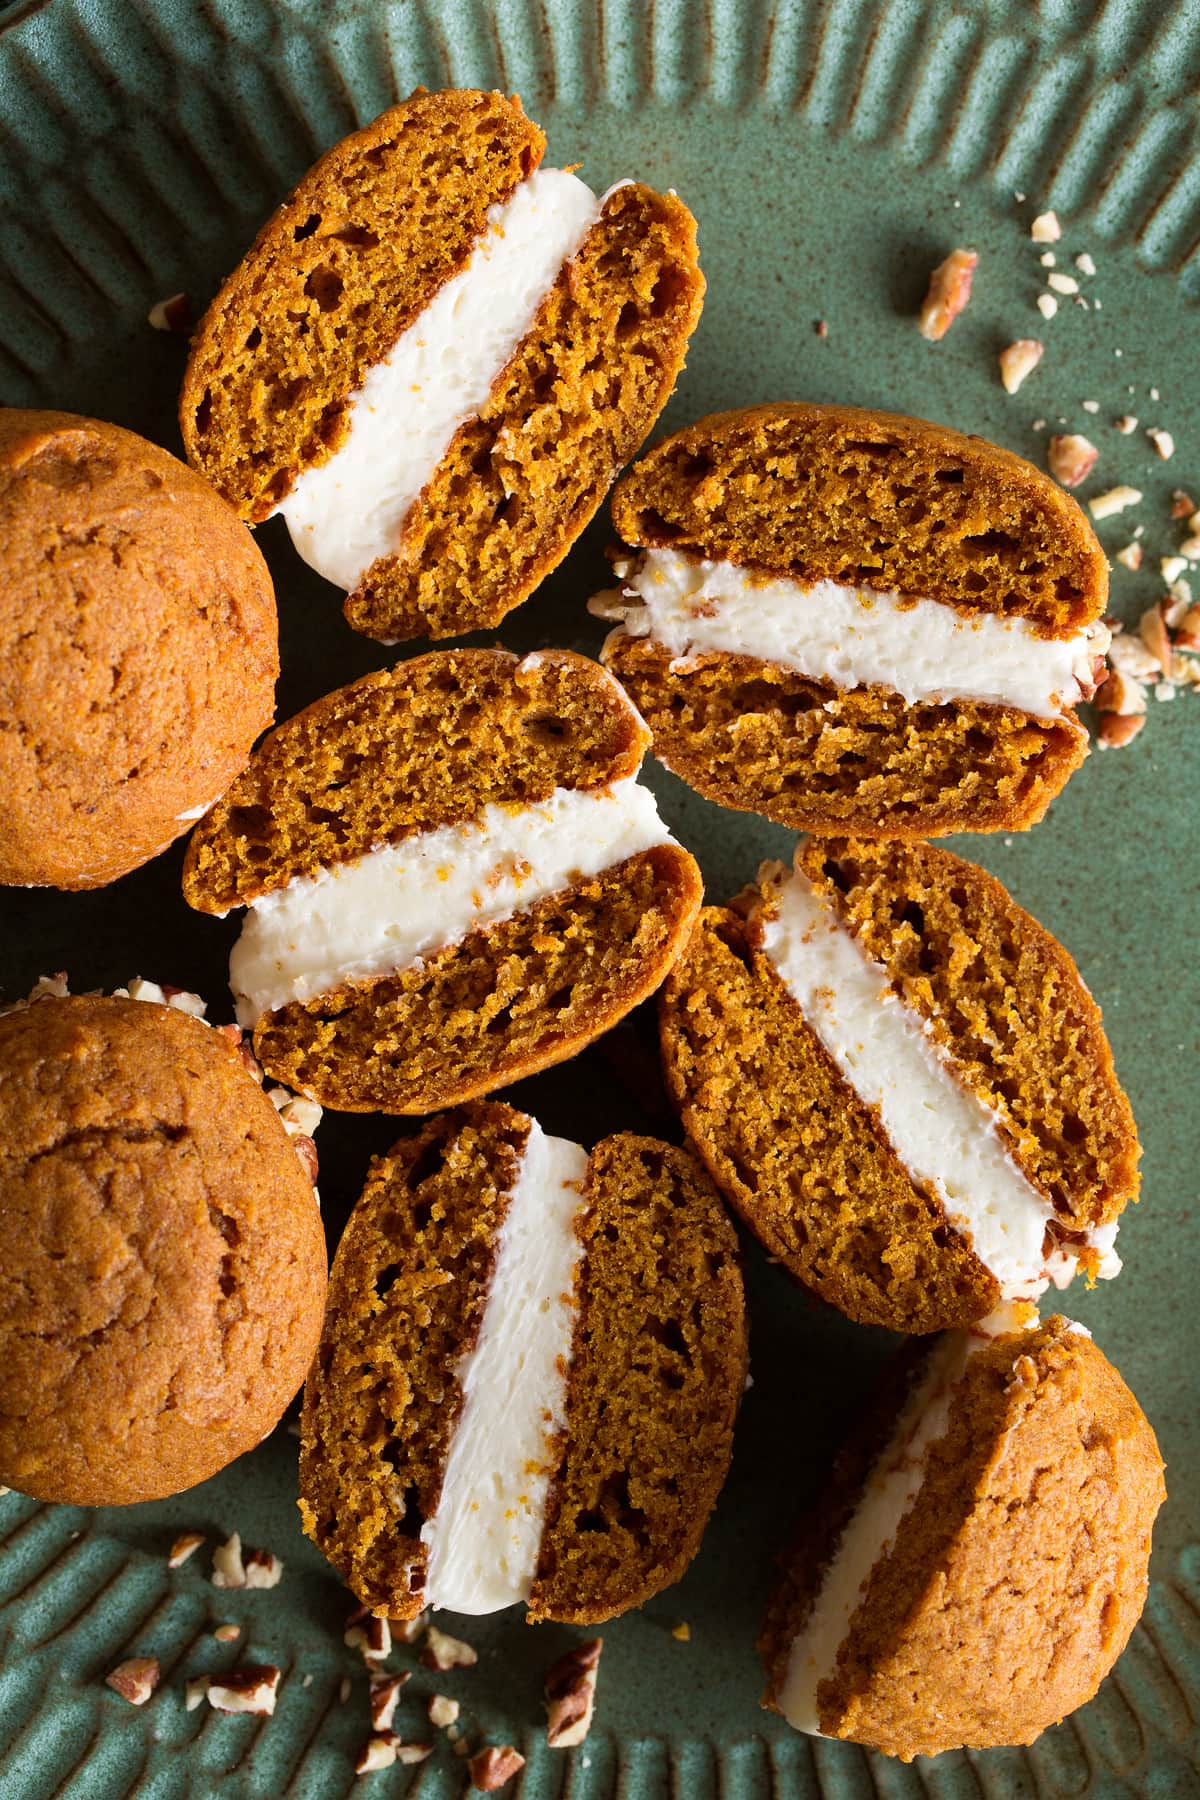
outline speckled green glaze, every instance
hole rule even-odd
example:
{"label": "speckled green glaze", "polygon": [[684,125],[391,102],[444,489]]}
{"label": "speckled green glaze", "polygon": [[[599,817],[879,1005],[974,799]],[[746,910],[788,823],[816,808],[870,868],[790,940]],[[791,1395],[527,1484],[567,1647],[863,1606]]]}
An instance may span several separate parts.
{"label": "speckled green glaze", "polygon": [[[110,416],[177,449],[174,404],[184,346],[143,324],[150,302],[181,287],[203,302],[271,207],[319,149],[421,81],[515,88],[550,132],[550,161],[579,161],[596,187],[631,173],[680,192],[698,215],[709,300],[666,423],[677,426],[715,407],[794,396],[899,408],[981,432],[1036,458],[1060,419],[1101,446],[1092,490],[1125,480],[1145,490],[1142,508],[1101,528],[1111,552],[1145,523],[1145,573],[1114,572],[1114,610],[1131,619],[1157,595],[1156,562],[1178,535],[1165,518],[1171,488],[1200,482],[1200,402],[1194,374],[1200,262],[1199,13],[1146,0],[889,0],[579,0],[55,0],[9,7],[0,41],[0,398]],[[1095,1702],[1028,1751],[949,1756],[907,1768],[841,1745],[803,1739],[761,1710],[753,1638],[773,1559],[889,1343],[820,1309],[748,1245],[754,1369],[730,1480],[698,1561],[682,1585],[606,1631],[597,1724],[582,1751],[549,1753],[541,1733],[540,1672],[573,1634],[507,1617],[462,1627],[481,1650],[480,1668],[436,1679],[462,1700],[468,1726],[526,1750],[522,1800],[830,1800],[1200,1793],[1195,1720],[1200,1684],[1200,1313],[1189,1292],[1200,1249],[1195,1159],[1200,696],[1184,695],[1152,712],[1135,747],[1091,760],[1032,834],[962,842],[1068,945],[1101,1004],[1146,1145],[1144,1202],[1123,1228],[1121,1281],[1069,1299],[1148,1407],[1166,1453],[1171,1498],[1157,1535],[1151,1603],[1125,1657]],[[6,1798],[348,1794],[367,1719],[362,1664],[340,1644],[346,1598],[295,1525],[295,1440],[282,1429],[254,1455],[192,1494],[160,1505],[90,1514],[0,1498],[0,1790]],[[95,896],[0,893],[1,982],[10,995],[53,968],[88,988],[147,973],[220,998],[233,924],[190,916],[178,897],[178,851]],[[514,1092],[552,1130],[589,1140],[619,1127],[671,1130],[656,1094],[648,1019]],[[260,532],[279,587],[283,641],[281,715],[393,654],[350,634],[332,592],[300,565],[276,524]],[[656,767],[649,774],[674,830],[700,854],[711,894],[722,898],[789,834],[705,804]],[[601,523],[501,634],[513,648],[600,643],[582,602],[603,577]],[[168,1575],[165,1548],[183,1526],[270,1545],[288,1565],[276,1591],[221,1595],[207,1583],[207,1555]],[[286,1669],[277,1716],[266,1722],[183,1710],[184,1677],[254,1656]],[[395,1135],[387,1121],[349,1117],[323,1128],[321,1184],[331,1240],[345,1219],[370,1156]],[[936,349],[919,340],[912,319],[929,267],[958,242],[982,256],[970,309]],[[1034,310],[1042,278],[1027,221],[1047,204],[1064,217],[1059,267],[1087,249],[1098,270],[1048,324]],[[427,1765],[368,1778],[372,1789],[436,1800],[466,1791],[466,1772],[444,1743]],[[137,1713],[101,1685],[107,1668],[134,1651],[162,1657],[163,1686]],[[996,350],[1022,334],[1045,338],[1046,360],[1014,399],[998,385]],[[1121,412],[1173,431],[1180,449],[1169,466],[1110,422]],[[419,1736],[432,1675],[408,1687],[399,1726]],[[245,1624],[241,1645],[218,1645],[209,1634],[225,1618]]]}

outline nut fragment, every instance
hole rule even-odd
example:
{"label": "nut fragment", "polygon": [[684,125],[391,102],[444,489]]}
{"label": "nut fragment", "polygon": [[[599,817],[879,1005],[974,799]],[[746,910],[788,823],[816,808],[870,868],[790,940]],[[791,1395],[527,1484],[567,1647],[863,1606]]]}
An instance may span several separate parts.
{"label": "nut fragment", "polygon": [[278,1585],[283,1573],[284,1567],[282,1560],[270,1552],[259,1549],[251,1549],[244,1558],[244,1585],[248,1588],[271,1588]]}
{"label": "nut fragment", "polygon": [[1120,433],[1124,435],[1132,434],[1137,428],[1138,420],[1135,416],[1126,414],[1120,416],[1114,420],[1114,428]]}
{"label": "nut fragment", "polygon": [[248,1665],[209,1680],[207,1695],[210,1704],[214,1709],[228,1713],[246,1713],[269,1715],[274,1713],[281,1671],[276,1665]]}
{"label": "nut fragment", "polygon": [[1136,541],[1132,541],[1115,553],[1116,560],[1131,571],[1135,571],[1140,568],[1143,557],[1142,545]]}
{"label": "nut fragment", "polygon": [[197,1532],[188,1532],[177,1537],[172,1544],[168,1555],[167,1568],[174,1569],[183,1565],[205,1541],[205,1534]]}
{"label": "nut fragment", "polygon": [[434,1746],[414,1743],[406,1744],[392,1731],[386,1730],[377,1733],[371,1737],[356,1761],[355,1774],[364,1774],[391,1766],[397,1762],[410,1765],[425,1761],[432,1753]]}
{"label": "nut fragment", "polygon": [[1055,272],[1049,273],[1046,284],[1058,294],[1070,296],[1077,293],[1079,284],[1076,279],[1062,272]]}
{"label": "nut fragment", "polygon": [[585,1740],[592,1721],[599,1659],[604,1640],[596,1637],[579,1645],[554,1663],[546,1672],[544,1679],[545,1702],[548,1716],[547,1741],[550,1748],[564,1748],[576,1746]]}
{"label": "nut fragment", "polygon": [[1056,316],[1058,309],[1058,301],[1052,294],[1042,293],[1037,298],[1037,306],[1039,311],[1045,319],[1050,320]]}
{"label": "nut fragment", "polygon": [[1145,610],[1139,622],[1139,634],[1146,648],[1166,679],[1170,679],[1172,671],[1172,649],[1161,605],[1157,604]]}
{"label": "nut fragment", "polygon": [[372,1615],[364,1608],[358,1608],[348,1619],[343,1641],[348,1648],[359,1649],[368,1668],[377,1662],[386,1659],[391,1650],[391,1634],[388,1618]]}
{"label": "nut fragment", "polygon": [[1096,265],[1090,254],[1083,251],[1074,258],[1075,266],[1086,276],[1093,276],[1096,272]]}
{"label": "nut fragment", "polygon": [[1170,511],[1170,515],[1172,519],[1189,518],[1189,528],[1193,530],[1200,529],[1200,524],[1197,519],[1189,516],[1194,513],[1195,503],[1187,492],[1176,488],[1172,494],[1172,501]]}
{"label": "nut fragment", "polygon": [[1101,716],[1098,725],[1099,748],[1103,749],[1126,746],[1139,734],[1145,723],[1145,715],[1122,715],[1106,713]]}
{"label": "nut fragment", "polygon": [[1185,612],[1180,620],[1175,634],[1174,643],[1176,649],[1191,653],[1200,652],[1200,605],[1193,605]]}
{"label": "nut fragment", "polygon": [[1114,515],[1131,506],[1139,504],[1143,497],[1142,492],[1124,483],[1093,497],[1088,503],[1090,511],[1094,519],[1104,519]]}
{"label": "nut fragment", "polygon": [[1166,461],[1173,456],[1175,449],[1174,439],[1171,433],[1161,428],[1148,428],[1146,434],[1161,458]]}
{"label": "nut fragment", "polygon": [[415,1643],[425,1632],[428,1620],[428,1612],[423,1612],[415,1618],[401,1620],[391,1619],[390,1624],[392,1635],[396,1641],[407,1644]]}
{"label": "nut fragment", "polygon": [[497,1791],[504,1786],[524,1767],[525,1758],[511,1746],[488,1746],[469,1759],[468,1767],[473,1785],[482,1792]]}
{"label": "nut fragment", "polygon": [[927,293],[920,310],[918,324],[921,335],[929,341],[939,341],[968,303],[974,272],[979,261],[976,251],[956,248],[931,274]]}
{"label": "nut fragment", "polygon": [[125,1660],[115,1667],[105,1678],[107,1685],[132,1705],[140,1706],[150,1698],[159,1682],[160,1668],[158,1660],[152,1657],[137,1657]]}
{"label": "nut fragment", "polygon": [[375,1732],[391,1729],[401,1690],[410,1678],[410,1671],[397,1673],[375,1674],[370,1677],[369,1690],[369,1703],[372,1727]]}
{"label": "nut fragment", "polygon": [[1180,579],[1188,570],[1188,559],[1182,555],[1171,555],[1160,558],[1159,566],[1161,575],[1165,583],[1169,586]]}
{"label": "nut fragment", "polygon": [[431,1623],[428,1629],[425,1645],[420,1654],[420,1661],[427,1667],[442,1671],[457,1667],[473,1667],[478,1661],[477,1653],[472,1646],[445,1633]]}
{"label": "nut fragment", "polygon": [[1037,216],[1031,223],[1030,236],[1034,242],[1043,243],[1057,242],[1062,236],[1060,224],[1054,211],[1048,211]]}
{"label": "nut fragment", "polygon": [[208,1696],[209,1679],[206,1675],[187,1680],[185,1688],[185,1710],[191,1712],[197,1709]]}
{"label": "nut fragment", "polygon": [[1044,346],[1039,339],[1021,338],[1007,345],[999,354],[999,364],[1002,382],[1007,394],[1015,394],[1023,382],[1040,361],[1044,353]]}
{"label": "nut fragment", "polygon": [[187,293],[180,291],[153,304],[147,315],[147,321],[154,329],[188,335],[191,330],[191,308]]}
{"label": "nut fragment", "polygon": [[1050,438],[1047,449],[1047,465],[1052,475],[1064,486],[1070,488],[1081,484],[1093,470],[1100,452],[1087,438],[1079,434],[1056,434]]}
{"label": "nut fragment", "polygon": [[437,1727],[442,1728],[454,1725],[459,1717],[460,1703],[451,1697],[441,1694],[434,1694],[430,1699],[428,1705],[428,1715],[431,1722]]}
{"label": "nut fragment", "polygon": [[240,1534],[234,1530],[225,1543],[214,1549],[211,1582],[213,1586],[224,1589],[241,1588],[246,1585],[246,1573],[242,1553]]}
{"label": "nut fragment", "polygon": [[1114,668],[1109,670],[1096,695],[1096,706],[1101,713],[1113,713],[1125,716],[1146,712],[1146,700],[1145,689],[1139,681]]}
{"label": "nut fragment", "polygon": [[236,1623],[224,1623],[214,1629],[213,1638],[220,1642],[230,1642],[235,1641],[241,1636],[241,1629]]}

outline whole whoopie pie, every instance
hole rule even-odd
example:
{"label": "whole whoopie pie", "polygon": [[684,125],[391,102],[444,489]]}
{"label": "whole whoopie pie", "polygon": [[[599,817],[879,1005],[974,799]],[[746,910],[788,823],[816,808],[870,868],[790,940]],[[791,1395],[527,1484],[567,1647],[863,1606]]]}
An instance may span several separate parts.
{"label": "whole whoopie pie", "polygon": [[0,1275],[0,1481],[47,1502],[120,1504],[164,1497],[202,1481],[257,1444],[279,1419],[304,1378],[319,1337],[327,1279],[323,1232],[312,1183],[271,1101],[247,1070],[231,1038],[167,1005],[93,996],[42,999],[0,1016],[0,1225],[6,1250]]}
{"label": "whole whoopie pie", "polygon": [[269,573],[247,530],[205,480],[160,448],[121,428],[66,413],[0,409],[0,537],[4,557],[0,597],[0,884],[82,889],[103,886],[162,852],[223,793],[272,719],[278,655],[275,603]]}

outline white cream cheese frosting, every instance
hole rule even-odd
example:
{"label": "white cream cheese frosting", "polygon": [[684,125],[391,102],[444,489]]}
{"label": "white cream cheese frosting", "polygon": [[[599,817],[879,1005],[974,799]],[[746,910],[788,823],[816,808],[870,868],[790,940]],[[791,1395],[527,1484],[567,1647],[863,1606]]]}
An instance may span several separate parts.
{"label": "white cream cheese frosting", "polygon": [[488,804],[475,819],[419,833],[308,877],[301,877],[252,903],[229,962],[238,1021],[246,1028],[291,1001],[310,999],[345,984],[400,972],[477,930],[492,926],[655,845],[673,841],[658,814],[652,793],[631,776],[595,789],[558,788],[547,800],[530,805]]}
{"label": "white cream cheese frosting", "polygon": [[520,183],[508,200],[489,209],[487,224],[464,267],[446,281],[381,362],[375,365],[349,403],[348,435],[330,459],[303,472],[279,507],[299,555],[321,574],[350,593],[376,558],[399,550],[404,523],[460,426],[482,409],[498,377],[533,324],[542,302],[598,217],[601,201],[577,176],[557,169],[540,169]]}
{"label": "white cream cheese frosting", "polygon": [[680,663],[712,653],[746,655],[846,689],[879,686],[900,694],[906,703],[970,701],[1013,707],[1041,718],[1055,718],[1094,692],[1093,666],[1111,641],[1107,627],[1098,622],[1064,640],[1038,636],[1025,619],[980,613],[968,617],[937,601],[822,580],[806,583],[788,577],[767,575],[728,562],[703,560],[671,549],[647,549],[624,569],[622,588],[598,597],[592,607],[600,616],[619,619],[626,635],[651,638]]}
{"label": "white cream cheese frosting", "polygon": [[420,1531],[428,1550],[425,1597],[430,1605],[468,1614],[488,1613],[529,1598],[536,1570],[549,1488],[557,1461],[554,1438],[563,1428],[575,1317],[574,1286],[582,1245],[576,1226],[586,1208],[587,1152],[572,1142],[547,1136],[533,1120],[507,1213],[498,1234],[493,1272],[477,1342],[456,1370],[464,1405],[452,1436],[437,1510]]}
{"label": "white cream cheese frosting", "polygon": [[[994,1111],[956,1076],[922,1020],[895,994],[887,970],[868,956],[854,935],[821,900],[801,869],[769,864],[762,873],[768,879],[771,904],[755,913],[763,949],[846,1082],[866,1105],[876,1110],[881,1129],[911,1176],[934,1190],[950,1219],[997,1281],[1005,1300],[1033,1300],[1051,1283],[1066,1286],[1078,1267],[1068,1247],[1047,1257],[1043,1248],[1054,1206],[1029,1181],[1005,1147]],[[1091,1234],[1083,1248],[1101,1253],[1097,1274],[1107,1279],[1122,1267],[1113,1247],[1114,1223]]]}

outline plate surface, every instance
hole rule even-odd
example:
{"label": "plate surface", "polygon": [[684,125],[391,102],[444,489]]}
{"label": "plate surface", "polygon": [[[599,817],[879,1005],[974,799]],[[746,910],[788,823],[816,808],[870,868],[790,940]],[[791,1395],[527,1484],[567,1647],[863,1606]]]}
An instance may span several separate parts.
{"label": "plate surface", "polygon": [[[1200,10],[1083,0],[611,0],[52,0],[9,8],[0,45],[0,391],[6,403],[56,406],[115,419],[179,450],[173,409],[185,348],[144,324],[150,303],[181,288],[203,304],[279,197],[323,147],[421,82],[516,89],[550,134],[549,162],[581,161],[593,187],[632,174],[679,191],[698,215],[709,300],[666,424],[749,401],[800,396],[896,408],[979,431],[1040,461],[1048,427],[1087,431],[1103,453],[1090,491],[1125,480],[1145,491],[1141,509],[1101,528],[1110,553],[1145,523],[1144,574],[1114,569],[1114,610],[1133,621],[1157,595],[1156,563],[1178,534],[1167,518],[1171,489],[1200,481],[1195,295],[1200,289],[1200,164],[1196,108]],[[1200,697],[1186,694],[1153,713],[1134,747],[1090,761],[1032,834],[960,842],[1067,944],[1101,1003],[1146,1145],[1144,1203],[1122,1228],[1125,1275],[1102,1290],[1068,1297],[1145,1404],[1163,1442],[1172,1497],[1158,1527],[1150,1604],[1125,1656],[1094,1702],[1027,1751],[953,1755],[905,1767],[843,1745],[802,1738],[759,1708],[754,1636],[774,1554],[891,1341],[822,1310],[748,1245],[755,1385],[744,1402],[732,1475],[698,1561],[680,1586],[606,1631],[597,1722],[582,1750],[549,1753],[541,1727],[540,1671],[576,1634],[507,1616],[460,1627],[481,1652],[480,1668],[441,1678],[471,1729],[524,1749],[523,1800],[758,1800],[762,1797],[1176,1795],[1200,1792],[1196,1715],[1200,1683],[1200,1328],[1188,1276],[1200,1252],[1195,1163]],[[355,1787],[351,1759],[366,1735],[365,1676],[340,1639],[347,1600],[294,1520],[295,1439],[282,1429],[252,1457],[170,1504],[91,1513],[0,1498],[0,1792],[7,1796],[343,1795]],[[190,915],[178,895],[180,851],[88,897],[0,892],[0,981],[11,996],[58,968],[81,990],[146,975],[205,991],[219,1019],[232,924]],[[657,1091],[648,1018],[511,1094],[552,1130],[588,1141],[618,1127],[672,1131]],[[279,715],[394,655],[345,628],[334,593],[302,567],[276,523],[260,532],[279,590],[284,662]],[[648,773],[674,831],[701,855],[711,895],[722,899],[790,841],[786,832],[707,805],[654,765]],[[604,579],[602,522],[501,634],[515,650],[561,643],[595,653],[602,633],[583,601]],[[278,1590],[222,1596],[207,1583],[207,1555],[169,1575],[164,1550],[185,1525],[271,1547],[288,1565]],[[184,1711],[184,1677],[257,1656],[284,1666],[279,1709],[270,1721]],[[329,1118],[321,1134],[322,1191],[332,1243],[374,1154],[397,1134],[386,1119]],[[940,347],[923,344],[912,321],[930,267],[956,243],[982,255],[971,307]],[[1059,268],[1087,250],[1098,270],[1048,324],[1034,310],[1043,279],[1027,222],[1046,205],[1064,218]],[[430,1763],[369,1780],[429,1800],[466,1791],[466,1773],[443,1742]],[[105,1671],[136,1651],[160,1656],[165,1679],[151,1704],[136,1713],[102,1685]],[[994,356],[1014,336],[1044,337],[1046,360],[1015,399],[999,388]],[[1172,430],[1180,449],[1170,465],[1110,422],[1124,412]],[[397,1723],[417,1736],[434,1678],[421,1674]],[[246,1628],[238,1646],[210,1636],[225,1618]]]}

